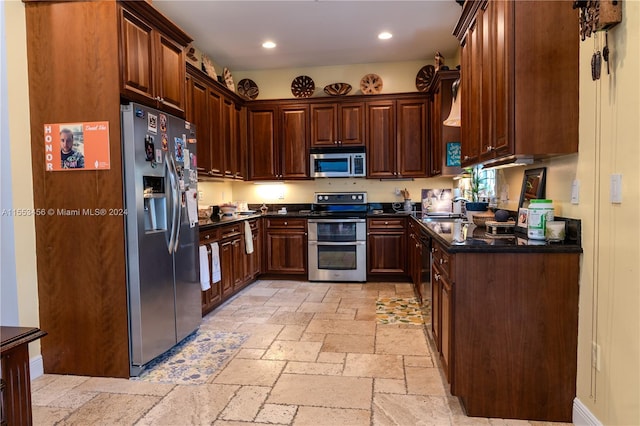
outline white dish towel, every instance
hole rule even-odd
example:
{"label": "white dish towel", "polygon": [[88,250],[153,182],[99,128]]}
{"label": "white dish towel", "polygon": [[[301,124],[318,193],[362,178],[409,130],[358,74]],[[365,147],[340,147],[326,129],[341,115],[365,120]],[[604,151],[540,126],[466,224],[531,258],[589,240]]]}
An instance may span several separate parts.
{"label": "white dish towel", "polygon": [[252,232],[248,221],[245,221],[244,224],[245,247],[246,254],[252,254],[254,250],[253,243]]}
{"label": "white dish towel", "polygon": [[217,242],[215,242],[210,244],[212,252],[212,282],[215,283],[221,281],[221,271],[219,251],[219,246]]}
{"label": "white dish towel", "polygon": [[200,245],[199,248],[200,272],[200,280],[202,291],[207,291],[210,287],[210,277],[208,256],[207,249],[206,245]]}

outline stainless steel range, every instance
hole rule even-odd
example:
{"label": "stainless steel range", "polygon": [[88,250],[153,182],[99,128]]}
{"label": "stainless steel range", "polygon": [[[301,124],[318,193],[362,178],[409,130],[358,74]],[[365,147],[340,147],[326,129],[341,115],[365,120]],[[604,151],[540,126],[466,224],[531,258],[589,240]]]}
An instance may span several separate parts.
{"label": "stainless steel range", "polygon": [[338,193],[315,193],[312,208],[312,216],[308,221],[308,272],[310,281],[327,281],[360,282],[366,281],[366,228],[367,196],[366,192],[340,192]]}

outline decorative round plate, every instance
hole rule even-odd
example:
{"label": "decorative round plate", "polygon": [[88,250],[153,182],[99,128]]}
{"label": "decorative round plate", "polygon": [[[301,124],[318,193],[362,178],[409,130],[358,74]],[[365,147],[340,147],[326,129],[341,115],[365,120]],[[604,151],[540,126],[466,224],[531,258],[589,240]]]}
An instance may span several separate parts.
{"label": "decorative round plate", "polygon": [[225,83],[228,89],[235,92],[235,88],[233,79],[232,75],[230,71],[227,67],[224,67],[223,71],[223,75]]}
{"label": "decorative round plate", "polygon": [[383,85],[383,81],[378,75],[374,74],[367,74],[361,79],[360,84],[360,88],[363,94],[367,95],[372,94],[378,94],[382,91]]}
{"label": "decorative round plate", "polygon": [[206,74],[210,76],[215,80],[217,80],[217,75],[213,64],[211,60],[207,56],[203,55],[202,58],[202,62],[203,70]]}
{"label": "decorative round plate", "polygon": [[324,92],[329,95],[334,96],[342,96],[347,94],[352,90],[352,86],[347,83],[334,83],[324,87]]}
{"label": "decorative round plate", "polygon": [[435,69],[434,65],[426,65],[420,69],[416,77],[416,88],[421,92],[426,92],[428,89],[430,84],[433,79],[435,73]]}
{"label": "decorative round plate", "polygon": [[296,97],[301,98],[305,98],[309,97],[314,94],[315,89],[315,85],[312,79],[308,76],[303,75],[297,77],[292,81],[291,88],[292,94]]}
{"label": "decorative round plate", "polygon": [[258,86],[253,80],[249,79],[243,79],[239,81],[237,89],[237,93],[241,96],[247,99],[254,100],[258,96],[259,92]]}

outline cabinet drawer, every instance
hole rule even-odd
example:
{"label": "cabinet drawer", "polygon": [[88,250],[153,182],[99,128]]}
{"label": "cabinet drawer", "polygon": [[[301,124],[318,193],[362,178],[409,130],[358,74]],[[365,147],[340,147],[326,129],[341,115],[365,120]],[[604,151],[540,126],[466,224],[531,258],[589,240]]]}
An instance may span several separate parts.
{"label": "cabinet drawer", "polygon": [[249,224],[252,231],[255,231],[259,229],[259,220],[257,219],[251,219],[253,220],[249,220]]}
{"label": "cabinet drawer", "polygon": [[215,241],[219,240],[219,228],[216,228],[208,230],[199,232],[199,236],[200,242],[206,243]]}
{"label": "cabinet drawer", "polygon": [[377,218],[375,219],[369,219],[368,221],[369,229],[390,230],[404,230],[406,218]]}
{"label": "cabinet drawer", "polygon": [[238,235],[243,232],[244,226],[243,222],[239,222],[232,225],[228,225],[220,228],[219,230],[220,234],[220,239],[224,239],[231,238]]}
{"label": "cabinet drawer", "polygon": [[267,228],[301,229],[304,230],[306,229],[306,219],[277,218],[267,218]]}
{"label": "cabinet drawer", "polygon": [[434,244],[432,249],[433,261],[434,265],[438,267],[445,276],[450,277],[451,275],[453,259],[453,256],[446,251],[440,244]]}

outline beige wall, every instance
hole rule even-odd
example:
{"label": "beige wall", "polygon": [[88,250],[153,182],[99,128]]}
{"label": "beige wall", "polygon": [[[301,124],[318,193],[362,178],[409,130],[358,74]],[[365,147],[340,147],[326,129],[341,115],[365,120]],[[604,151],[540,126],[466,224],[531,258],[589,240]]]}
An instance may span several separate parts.
{"label": "beige wall", "polygon": [[[638,171],[640,122],[639,55],[640,1],[624,1],[624,22],[609,32],[613,74],[596,83],[591,81],[590,68],[593,40],[589,39],[581,44],[581,69],[580,156],[568,156],[548,162],[548,196],[556,201],[556,209],[564,216],[582,218],[584,255],[582,260],[578,364],[578,398],[603,424],[620,425],[639,424],[640,338],[638,267],[640,262],[638,213],[640,209],[639,191],[640,179]],[[11,150],[13,173],[14,208],[32,206],[31,162],[29,156],[29,121],[27,100],[24,7],[20,1],[5,1],[4,5],[7,43]],[[34,230],[32,217],[15,221],[19,316],[21,325],[38,325],[38,314]],[[402,64],[404,77],[393,76],[382,67],[351,68],[341,71],[339,67],[308,71],[318,86],[344,80],[355,86],[363,73],[374,72],[380,74],[385,83],[385,91],[413,91],[413,82],[420,63]],[[318,184],[332,188],[358,186],[384,201],[400,200],[392,194],[395,186],[407,187],[413,193],[424,187],[447,184],[439,179],[395,183],[360,179],[355,185],[348,180],[331,179]],[[236,73],[235,80],[246,77],[254,79],[265,96],[290,97],[289,82],[300,70],[294,70],[281,76],[262,74]],[[221,190],[230,191],[224,198],[253,202],[257,185],[246,183],[207,183],[200,186],[210,194],[211,202],[218,202]],[[286,184],[285,202],[308,202],[310,192],[318,187],[308,182]],[[623,173],[623,204],[615,205],[608,202],[609,177],[611,173]],[[518,199],[523,170],[508,171],[511,200]],[[590,356],[592,339],[602,347],[601,371],[592,370]],[[581,182],[579,205],[570,205],[570,181],[575,177]]]}
{"label": "beige wall", "polygon": [[[640,259],[638,213],[640,209],[640,176],[638,169],[640,158],[640,102],[640,1],[623,2],[623,23],[609,31],[608,40],[611,53],[611,75],[607,75],[605,65],[600,82],[592,82],[590,64],[594,48],[594,39],[589,39],[581,44],[580,109],[580,152],[575,174],[581,183],[580,205],[564,205],[567,215],[583,218],[583,240],[584,254],[581,275],[580,318],[578,365],[578,398],[605,424],[640,424],[640,298],[639,271]],[[623,174],[622,204],[612,204],[609,200],[609,180],[612,173]],[[591,369],[591,341],[596,341],[601,347],[601,371]],[[599,34],[599,42],[603,42],[604,34]]]}
{"label": "beige wall", "polygon": [[[13,208],[33,209],[33,188],[31,166],[30,133],[27,68],[26,33],[24,6],[21,1],[4,1],[6,40],[9,126],[13,191]],[[15,248],[19,322],[21,326],[39,326],[35,248],[35,230],[34,219],[31,215],[24,217],[14,217]],[[37,341],[29,345],[31,357],[40,354],[40,345]]]}

